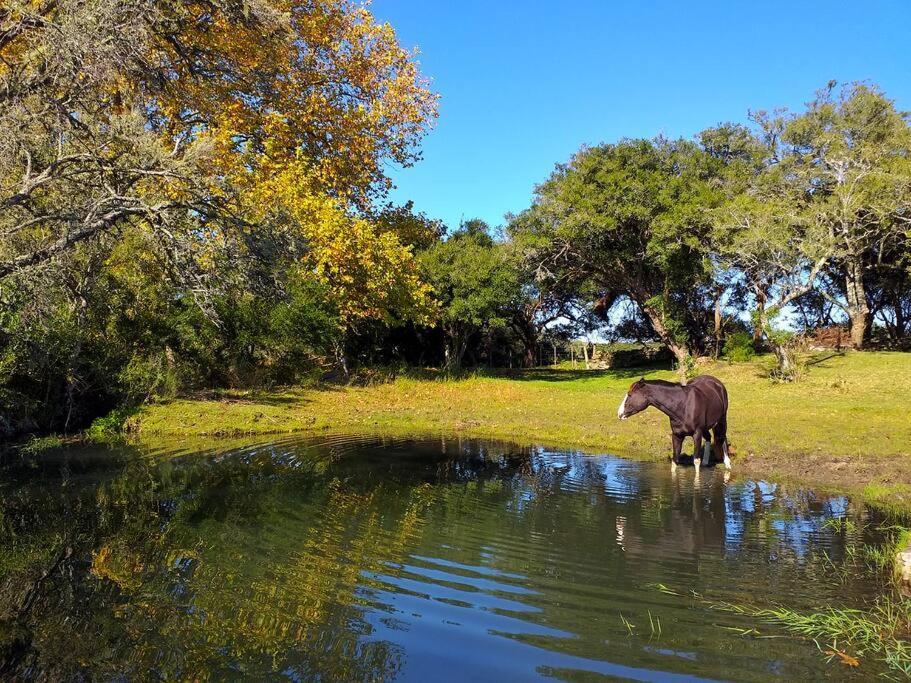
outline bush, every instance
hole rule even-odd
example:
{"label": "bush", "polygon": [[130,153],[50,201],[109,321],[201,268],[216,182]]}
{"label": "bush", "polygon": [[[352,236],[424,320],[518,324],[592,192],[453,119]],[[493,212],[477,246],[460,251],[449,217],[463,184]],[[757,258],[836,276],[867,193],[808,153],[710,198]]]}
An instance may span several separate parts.
{"label": "bush", "polygon": [[777,365],[770,371],[770,376],[773,381],[785,383],[800,381],[806,374],[808,365],[807,360],[808,342],[805,336],[782,332],[776,332],[772,340]]}
{"label": "bush", "polygon": [[170,352],[166,350],[146,357],[135,354],[117,376],[122,387],[123,394],[128,404],[132,404],[154,400],[173,398],[178,392],[178,379],[174,361]]}
{"label": "bush", "polygon": [[723,355],[729,362],[734,363],[747,362],[753,359],[755,355],[752,337],[749,333],[743,332],[737,332],[727,337],[723,349]]}
{"label": "bush", "polygon": [[125,424],[127,420],[138,412],[136,407],[121,407],[113,410],[106,415],[95,419],[86,431],[86,435],[92,439],[103,440],[118,436],[124,432]]}

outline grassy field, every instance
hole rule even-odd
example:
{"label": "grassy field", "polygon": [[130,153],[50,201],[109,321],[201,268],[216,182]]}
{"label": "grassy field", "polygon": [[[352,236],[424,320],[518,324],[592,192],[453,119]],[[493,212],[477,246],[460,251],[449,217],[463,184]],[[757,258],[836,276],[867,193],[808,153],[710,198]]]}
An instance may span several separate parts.
{"label": "grassy field", "polygon": [[[142,440],[175,437],[303,432],[370,433],[398,436],[448,433],[609,452],[635,458],[664,459],[670,454],[668,418],[653,409],[621,423],[616,416],[617,407],[630,383],[639,377],[676,379],[670,371],[650,370],[591,371],[564,369],[538,369],[508,374],[480,374],[457,379],[432,376],[400,377],[363,386],[328,386],[288,389],[267,393],[224,392],[217,396],[145,406],[127,424]],[[735,473],[797,481],[857,492],[876,501],[911,509],[911,354],[871,353],[821,354],[815,357],[804,380],[795,384],[773,384],[767,377],[768,359],[733,365],[721,362],[702,367],[701,372],[717,375],[727,385],[730,397],[729,434],[735,453]]]}

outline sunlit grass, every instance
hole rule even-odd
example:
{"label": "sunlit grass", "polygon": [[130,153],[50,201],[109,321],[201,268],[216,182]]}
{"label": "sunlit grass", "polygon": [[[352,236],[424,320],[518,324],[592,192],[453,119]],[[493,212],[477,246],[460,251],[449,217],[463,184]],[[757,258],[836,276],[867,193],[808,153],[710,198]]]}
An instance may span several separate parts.
{"label": "sunlit grass", "polygon": [[[144,408],[136,423],[145,433],[204,434],[258,433],[360,426],[396,426],[495,432],[500,435],[575,436],[575,441],[595,445],[630,445],[641,451],[668,444],[666,418],[653,410],[624,423],[616,420],[616,408],[631,382],[640,377],[674,379],[672,371],[650,369],[595,372],[544,369],[508,374],[476,374],[455,378],[426,373],[421,377],[400,377],[363,386],[301,388],[267,392],[222,391],[215,399],[181,400]],[[801,384],[773,384],[763,377],[766,360],[740,365],[719,363],[703,368],[726,382],[731,398],[730,428],[732,441],[742,451],[783,450],[793,452],[814,450],[863,456],[869,452],[911,455],[911,424],[906,392],[911,383],[911,354],[885,353],[854,354],[822,359]]]}
{"label": "sunlit grass", "polygon": [[[428,370],[400,375],[376,371],[347,386],[330,385],[290,388],[269,392],[222,391],[199,399],[183,399],[146,407],[126,422],[143,440],[195,436],[231,436],[299,432],[368,433],[392,436],[460,435],[575,448],[655,460],[666,459],[671,449],[667,417],[651,409],[627,421],[618,421],[615,410],[631,383],[640,377],[677,379],[671,370],[642,369],[601,371],[544,368],[518,372],[477,372],[453,378]],[[714,363],[700,369],[724,380],[730,394],[729,437],[735,451],[735,472],[749,455],[751,475],[805,479],[816,485],[830,484],[856,493],[880,505],[903,510],[911,507],[911,487],[905,473],[911,465],[911,422],[907,391],[911,384],[911,354],[892,353],[818,353],[804,381],[796,384],[775,384],[768,380],[769,357],[742,364]],[[802,466],[807,457],[842,461],[836,470]],[[877,468],[852,476],[856,464]]]}

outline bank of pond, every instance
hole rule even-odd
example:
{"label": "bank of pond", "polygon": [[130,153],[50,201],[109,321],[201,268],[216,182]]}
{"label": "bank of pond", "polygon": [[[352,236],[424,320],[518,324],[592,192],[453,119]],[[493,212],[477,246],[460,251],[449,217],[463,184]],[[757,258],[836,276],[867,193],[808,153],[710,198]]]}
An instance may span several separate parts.
{"label": "bank of pond", "polygon": [[636,680],[799,679],[907,674],[911,668],[907,642],[911,611],[892,575],[891,562],[901,531],[893,519],[852,497],[728,475],[720,468],[686,468],[572,451],[457,438],[415,440],[335,436],[275,439],[244,445],[169,447],[75,445],[7,459],[0,470],[0,679],[159,679],[288,678],[294,680],[509,680],[540,677],[586,681],[597,675]]}

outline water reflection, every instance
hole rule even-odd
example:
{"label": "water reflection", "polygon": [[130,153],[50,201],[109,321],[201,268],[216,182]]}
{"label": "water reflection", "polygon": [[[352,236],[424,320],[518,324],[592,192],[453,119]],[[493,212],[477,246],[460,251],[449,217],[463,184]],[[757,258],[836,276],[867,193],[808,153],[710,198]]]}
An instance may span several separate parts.
{"label": "water reflection", "polygon": [[[764,680],[770,672],[791,677],[831,673],[813,645],[789,640],[748,640],[723,627],[743,626],[738,617],[709,611],[702,604],[655,590],[655,583],[724,600],[815,607],[830,601],[859,605],[876,594],[879,578],[859,572],[832,576],[853,541],[878,541],[869,513],[846,498],[734,479],[726,485],[722,472],[682,470],[672,477],[664,467],[610,457],[472,441],[392,442],[333,439],[318,442],[285,441],[243,448],[177,455],[131,448],[66,450],[36,462],[11,462],[2,472],[0,512],[0,678],[193,678],[284,677],[297,680],[455,679],[488,680],[537,676],[587,679],[592,673],[640,680],[718,678]],[[848,515],[857,526],[826,523]]]}

